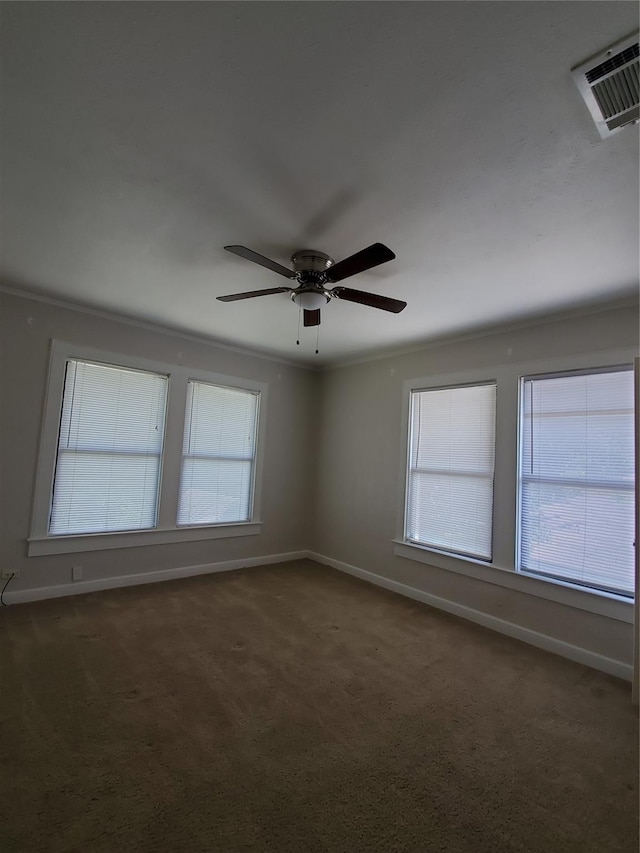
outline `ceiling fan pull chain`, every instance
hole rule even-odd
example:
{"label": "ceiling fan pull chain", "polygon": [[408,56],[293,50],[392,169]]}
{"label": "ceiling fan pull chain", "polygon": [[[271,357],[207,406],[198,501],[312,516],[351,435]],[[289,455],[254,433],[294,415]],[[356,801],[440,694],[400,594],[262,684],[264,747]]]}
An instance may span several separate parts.
{"label": "ceiling fan pull chain", "polygon": [[300,345],[299,337],[300,323],[301,316],[302,312],[302,308],[300,306],[299,308],[298,321],[298,325],[297,336],[296,345]]}
{"label": "ceiling fan pull chain", "polygon": [[320,325],[317,325],[317,337],[315,354],[318,354],[319,352],[319,333]]}

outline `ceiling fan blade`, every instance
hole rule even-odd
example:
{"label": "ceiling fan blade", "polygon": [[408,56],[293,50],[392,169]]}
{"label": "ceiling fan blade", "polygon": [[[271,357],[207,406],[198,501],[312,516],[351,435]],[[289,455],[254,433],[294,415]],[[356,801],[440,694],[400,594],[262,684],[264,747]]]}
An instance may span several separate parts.
{"label": "ceiling fan blade", "polygon": [[292,270],[285,267],[270,259],[243,246],[234,245],[224,246],[224,249],[238,256],[258,264],[288,278],[292,279],[296,279],[296,273]]}
{"label": "ceiling fan blade", "polygon": [[332,288],[331,294],[339,299],[366,305],[394,313],[399,313],[405,308],[407,303],[403,301],[379,295],[345,287]]}
{"label": "ceiling fan blade", "polygon": [[375,243],[370,246],[351,256],[331,266],[326,272],[327,281],[332,282],[337,282],[386,262],[393,260],[396,256],[390,249],[383,244],[379,243]]}
{"label": "ceiling fan blade", "polygon": [[303,325],[306,327],[316,326],[320,325],[321,321],[321,313],[320,309],[315,310],[303,310]]}
{"label": "ceiling fan blade", "polygon": [[292,291],[292,288],[282,287],[274,288],[245,292],[216,297],[217,301],[230,302],[250,298],[288,292]]}

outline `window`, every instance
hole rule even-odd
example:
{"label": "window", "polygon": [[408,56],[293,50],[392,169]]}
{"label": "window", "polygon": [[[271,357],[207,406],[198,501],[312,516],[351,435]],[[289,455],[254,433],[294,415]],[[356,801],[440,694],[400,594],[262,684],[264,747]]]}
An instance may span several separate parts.
{"label": "window", "polygon": [[603,371],[525,378],[521,384],[520,482],[519,495],[519,569],[529,572],[628,596],[634,594],[634,402],[633,371],[625,367]]}
{"label": "window", "polygon": [[54,340],[52,345],[28,550],[30,556],[224,538],[260,534],[260,492],[267,386],[263,383],[103,351]]}
{"label": "window", "polygon": [[[633,348],[599,353],[597,366],[589,353],[550,359],[493,364],[489,383],[486,368],[479,366],[460,372],[407,379],[403,385],[406,487],[399,504],[393,553],[398,557],[629,623],[633,621],[636,476],[634,461],[635,385],[631,364],[638,354]],[[475,481],[476,491],[464,488]]]}
{"label": "window", "polygon": [[258,394],[242,390],[222,387],[189,380],[184,434],[182,471],[177,524],[184,525],[247,521],[250,517]]}
{"label": "window", "polygon": [[49,529],[50,536],[154,528],[156,523],[167,392],[167,376],[78,360],[68,360],[66,367]]}
{"label": "window", "polygon": [[406,540],[457,554],[490,561],[492,557],[492,530],[495,439],[496,383],[486,383],[467,386],[411,391],[408,483],[407,487]]}

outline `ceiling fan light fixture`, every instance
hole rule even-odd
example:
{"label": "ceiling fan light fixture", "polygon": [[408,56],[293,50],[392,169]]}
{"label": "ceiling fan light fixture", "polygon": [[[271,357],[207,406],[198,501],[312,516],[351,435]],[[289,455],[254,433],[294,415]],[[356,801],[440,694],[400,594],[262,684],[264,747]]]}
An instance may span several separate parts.
{"label": "ceiling fan light fixture", "polygon": [[329,296],[324,292],[316,290],[300,290],[293,292],[291,298],[302,310],[314,311],[323,307],[329,300]]}

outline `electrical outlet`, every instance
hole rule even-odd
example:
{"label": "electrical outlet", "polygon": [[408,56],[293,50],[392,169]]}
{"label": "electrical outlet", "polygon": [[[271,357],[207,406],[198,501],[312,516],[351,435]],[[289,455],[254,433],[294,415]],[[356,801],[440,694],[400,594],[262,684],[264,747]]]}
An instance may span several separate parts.
{"label": "electrical outlet", "polygon": [[21,574],[19,569],[2,569],[0,573],[0,577],[3,579],[8,579],[12,577],[17,577]]}
{"label": "electrical outlet", "polygon": [[72,581],[79,581],[83,579],[83,568],[80,564],[72,567]]}

